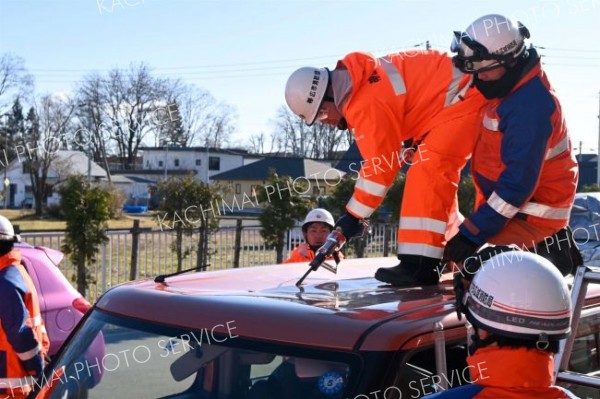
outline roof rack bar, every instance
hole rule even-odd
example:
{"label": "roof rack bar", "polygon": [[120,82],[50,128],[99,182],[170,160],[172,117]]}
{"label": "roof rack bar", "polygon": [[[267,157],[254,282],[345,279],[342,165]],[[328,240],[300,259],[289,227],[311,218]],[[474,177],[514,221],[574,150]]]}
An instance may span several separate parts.
{"label": "roof rack bar", "polygon": [[559,371],[559,377],[561,382],[566,382],[589,387],[596,388],[599,386],[598,377],[585,375],[584,374],[569,372],[571,371]]}

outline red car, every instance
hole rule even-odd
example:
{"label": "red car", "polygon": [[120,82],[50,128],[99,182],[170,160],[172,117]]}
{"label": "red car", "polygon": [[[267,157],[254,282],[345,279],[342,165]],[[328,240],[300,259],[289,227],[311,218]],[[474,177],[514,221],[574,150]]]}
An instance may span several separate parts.
{"label": "red car", "polygon": [[[294,285],[308,267],[300,263],[196,273],[127,283],[111,289],[101,297],[45,372],[37,390],[31,397],[40,398],[86,397],[103,398],[298,399],[378,399],[418,398],[436,391],[470,382],[469,367],[466,363],[466,320],[457,320],[451,280],[432,286],[401,289],[381,284],[372,277],[377,268],[396,265],[396,258],[344,259],[337,276],[321,269],[310,274],[301,288]],[[570,358],[571,368],[590,375],[599,375],[598,355],[600,351],[600,286],[588,293],[588,304],[580,322],[585,328],[577,331],[577,343]],[[106,352],[103,357],[90,358],[89,347],[100,335],[105,339]],[[597,398],[598,389],[572,385],[570,389],[583,397]],[[94,387],[84,383],[74,387],[73,381],[87,381],[99,369],[103,377]]]}

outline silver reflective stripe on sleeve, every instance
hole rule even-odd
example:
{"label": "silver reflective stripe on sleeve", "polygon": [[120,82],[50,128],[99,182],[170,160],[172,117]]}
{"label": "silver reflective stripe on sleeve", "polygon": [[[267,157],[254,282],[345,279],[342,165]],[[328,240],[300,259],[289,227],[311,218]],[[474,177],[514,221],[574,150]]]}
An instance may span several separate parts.
{"label": "silver reflective stripe on sleeve", "polygon": [[409,243],[402,242],[397,244],[397,250],[398,254],[407,255],[411,255],[426,256],[432,258],[441,259],[443,254],[443,248],[441,248],[425,244]]}
{"label": "silver reflective stripe on sleeve", "polygon": [[520,209],[520,212],[526,214],[542,218],[558,220],[564,219],[568,219],[570,215],[570,208],[558,208],[536,203],[530,202]]}
{"label": "silver reflective stripe on sleeve", "polygon": [[399,223],[399,229],[412,230],[423,230],[437,233],[441,234],[445,234],[446,230],[446,223],[442,221],[430,218],[412,217],[401,217]]}
{"label": "silver reflective stripe on sleeve", "polygon": [[36,347],[28,351],[24,352],[16,353],[20,360],[22,361],[26,361],[33,358],[35,356],[40,352],[40,345],[37,345]]}
{"label": "silver reflective stripe on sleeve", "polygon": [[451,105],[461,100],[471,84],[472,77],[459,92],[458,89],[460,82],[464,76],[457,68],[453,67],[452,70],[452,79],[448,88],[444,105],[444,107]]}
{"label": "silver reflective stripe on sleeve", "polygon": [[566,134],[565,136],[557,145],[550,149],[548,151],[546,155],[545,160],[548,160],[553,158],[559,155],[568,150],[569,146],[569,138]]}
{"label": "silver reflective stripe on sleeve", "polygon": [[384,57],[379,58],[381,68],[385,71],[391,83],[395,93],[398,96],[406,93],[406,86],[402,76],[396,66],[389,60]]}
{"label": "silver reflective stripe on sleeve", "polygon": [[379,197],[384,197],[389,189],[387,186],[374,182],[368,180],[362,177],[359,177],[355,185],[355,188],[358,188],[372,195]]}
{"label": "silver reflective stripe on sleeve", "polygon": [[510,204],[505,201],[499,196],[494,191],[487,201],[488,205],[497,212],[503,216],[507,218],[512,218],[519,212],[519,208],[516,207]]}
{"label": "silver reflective stripe on sleeve", "polygon": [[485,115],[483,119],[483,126],[487,129],[493,131],[498,131],[499,129],[499,123],[498,119],[492,118],[491,118],[487,115]]}
{"label": "silver reflective stripe on sleeve", "polygon": [[41,315],[39,315],[32,318],[31,318],[33,325],[34,326],[36,327],[42,324],[42,320]]}
{"label": "silver reflective stripe on sleeve", "polygon": [[0,378],[0,389],[23,388],[33,385],[35,379],[31,376],[24,376],[20,378]]}
{"label": "silver reflective stripe on sleeve", "polygon": [[352,212],[356,216],[362,218],[366,218],[370,216],[375,210],[375,209],[365,205],[361,203],[353,196],[345,207]]}

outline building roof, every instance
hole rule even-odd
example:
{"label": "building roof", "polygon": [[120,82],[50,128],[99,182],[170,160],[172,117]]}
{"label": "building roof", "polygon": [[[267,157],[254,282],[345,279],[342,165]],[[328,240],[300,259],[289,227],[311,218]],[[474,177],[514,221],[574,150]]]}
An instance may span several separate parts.
{"label": "building roof", "polygon": [[338,169],[343,171],[347,173],[356,173],[360,169],[361,163],[363,159],[361,155],[355,141],[351,145],[335,166]]}
{"label": "building roof", "polygon": [[272,170],[281,176],[289,176],[292,178],[303,177],[317,179],[337,179],[345,173],[333,167],[328,163],[302,158],[289,158],[269,157],[228,171],[211,176],[211,180],[265,180],[269,178]]}
{"label": "building roof", "polygon": [[[121,175],[112,175],[111,173],[111,182],[113,183],[126,184],[133,184],[134,182],[133,180],[128,178],[127,176]],[[101,178],[101,181],[105,181],[108,182],[108,177],[105,177]]]}
{"label": "building roof", "polygon": [[126,175],[124,176],[135,183],[143,183],[154,184],[157,182],[156,181],[139,176],[131,175]]}
{"label": "building roof", "polygon": [[577,161],[581,164],[586,163],[596,163],[598,159],[597,160],[598,155],[596,154],[577,154],[576,157]]}
{"label": "building roof", "polygon": [[140,147],[139,150],[148,152],[153,151],[157,151],[164,152],[162,151],[177,152],[183,152],[218,153],[236,155],[244,156],[248,154],[248,150],[235,148],[231,148],[199,147],[201,146],[193,147],[163,146],[159,146],[157,147]]}
{"label": "building roof", "polygon": [[[80,151],[62,150],[56,152],[55,157],[52,161],[53,164],[58,163],[62,163],[68,166],[70,173],[74,175],[88,175],[88,158],[86,154]],[[91,177],[106,177],[106,171],[92,160],[91,165]]]}

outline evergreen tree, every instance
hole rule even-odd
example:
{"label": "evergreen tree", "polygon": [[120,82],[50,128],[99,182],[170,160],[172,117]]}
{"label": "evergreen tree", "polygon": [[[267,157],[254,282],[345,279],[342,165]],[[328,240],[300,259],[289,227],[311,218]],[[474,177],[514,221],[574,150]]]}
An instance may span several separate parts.
{"label": "evergreen tree", "polygon": [[[268,183],[269,185],[257,187],[257,198],[259,203],[264,206],[264,211],[260,214],[259,219],[262,226],[261,234],[267,245],[271,245],[275,246],[276,254],[276,263],[283,263],[283,250],[287,231],[295,226],[295,221],[303,219],[311,207],[313,200],[301,196],[292,190],[284,188],[292,186],[292,179],[288,176],[279,177],[276,173],[271,173]],[[298,192],[304,192],[305,187],[298,187]]]}
{"label": "evergreen tree", "polygon": [[11,110],[7,113],[8,117],[6,122],[0,130],[1,137],[0,140],[0,145],[4,153],[2,157],[2,162],[11,161],[16,157],[16,145],[19,144],[25,134],[25,119],[23,113],[23,109],[18,96],[13,103]]}

